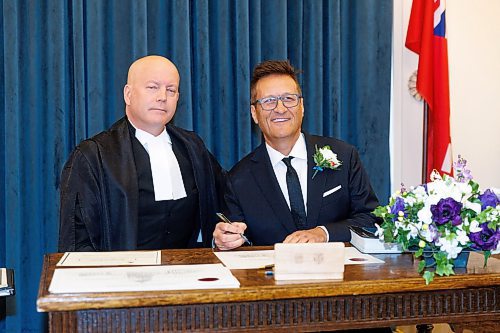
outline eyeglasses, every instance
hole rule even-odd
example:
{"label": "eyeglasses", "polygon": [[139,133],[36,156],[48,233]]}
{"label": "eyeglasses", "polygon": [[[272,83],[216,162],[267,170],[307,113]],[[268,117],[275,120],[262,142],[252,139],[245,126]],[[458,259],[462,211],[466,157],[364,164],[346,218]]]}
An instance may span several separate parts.
{"label": "eyeglasses", "polygon": [[253,104],[259,103],[263,110],[270,111],[274,110],[277,106],[280,99],[286,108],[292,108],[298,105],[300,100],[302,96],[298,94],[285,94],[280,96],[270,96],[266,97],[256,100]]}

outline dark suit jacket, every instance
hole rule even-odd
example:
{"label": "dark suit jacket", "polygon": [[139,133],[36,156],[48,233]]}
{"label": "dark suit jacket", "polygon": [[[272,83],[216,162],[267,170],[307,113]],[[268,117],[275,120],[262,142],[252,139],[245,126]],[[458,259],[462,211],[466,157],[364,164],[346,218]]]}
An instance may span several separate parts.
{"label": "dark suit jacket", "polygon": [[[337,139],[310,135],[305,134],[308,160],[307,217],[307,229],[322,225],[326,227],[329,233],[330,241],[350,241],[349,225],[366,226],[373,226],[375,218],[371,213],[379,204],[356,150],[353,146]],[[229,185],[225,196],[229,217],[235,221],[243,221],[249,226],[245,233],[255,245],[271,245],[282,241],[290,234],[297,230],[295,226],[289,209],[276,178],[264,142],[234,166],[229,173]],[[315,145],[320,148],[328,144],[343,164],[336,170],[326,169],[319,173],[312,179],[313,174]],[[340,188],[327,196],[323,197],[324,193],[339,186]]]}
{"label": "dark suit jacket", "polygon": [[[138,218],[138,183],[131,138],[128,122],[125,117],[115,123],[110,129],[80,143],[72,153],[62,171],[60,187],[60,197],[61,201],[60,214],[59,251],[75,251],[76,228],[75,209],[80,209],[80,215],[87,231],[93,248],[99,251],[124,250],[135,250],[137,246]],[[215,212],[220,211],[225,181],[225,172],[206,148],[201,139],[194,133],[168,124],[166,127],[169,134],[179,139],[185,146],[192,164],[195,181],[199,194],[199,214],[204,246],[209,246],[217,219]]]}

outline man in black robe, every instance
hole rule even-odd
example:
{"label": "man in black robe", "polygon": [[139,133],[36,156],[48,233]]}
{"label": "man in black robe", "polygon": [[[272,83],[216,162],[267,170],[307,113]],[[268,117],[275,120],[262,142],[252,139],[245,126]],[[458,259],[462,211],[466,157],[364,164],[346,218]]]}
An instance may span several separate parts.
{"label": "man in black robe", "polygon": [[116,122],[110,129],[80,143],[72,153],[62,171],[60,191],[61,197],[59,251],[103,251],[197,247],[210,245],[211,235],[217,219],[215,214],[220,208],[225,172],[197,135],[168,123],[175,113],[179,96],[179,74],[174,64],[167,59],[159,56],[148,56],[135,61],[129,69],[127,83],[124,89],[125,110],[126,116]]}

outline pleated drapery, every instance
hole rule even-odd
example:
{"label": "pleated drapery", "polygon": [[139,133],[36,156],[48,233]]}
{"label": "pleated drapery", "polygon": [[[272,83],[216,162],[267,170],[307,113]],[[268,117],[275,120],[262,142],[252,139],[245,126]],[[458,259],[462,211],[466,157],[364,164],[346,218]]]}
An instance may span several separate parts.
{"label": "pleated drapery", "polygon": [[299,77],[303,90],[305,108],[304,129],[310,133],[336,137],[348,141],[357,147],[379,198],[387,198],[389,193],[389,125],[391,58],[392,0],[287,0],[174,0],[170,1],[114,0],[3,0],[0,9],[3,19],[0,25],[0,129],[1,160],[0,169],[0,266],[14,268],[16,280],[16,296],[8,298],[5,306],[0,300],[0,332],[37,332],[46,329],[45,316],[36,312],[36,298],[44,253],[56,251],[58,232],[59,178],[62,167],[70,152],[80,141],[105,129],[124,114],[122,91],[128,67],[133,60],[148,54],[158,54],[170,58],[178,67],[181,77],[181,96],[174,122],[179,126],[196,131],[225,168],[229,168],[261,142],[261,132],[252,123],[249,110],[249,83],[252,69],[260,61],[270,59],[288,59],[303,72]]}

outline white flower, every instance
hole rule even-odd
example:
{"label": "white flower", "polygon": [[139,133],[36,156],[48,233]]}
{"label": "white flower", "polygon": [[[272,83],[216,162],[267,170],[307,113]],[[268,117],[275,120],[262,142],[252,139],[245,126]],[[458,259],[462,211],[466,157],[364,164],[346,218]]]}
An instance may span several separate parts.
{"label": "white flower", "polygon": [[413,238],[417,238],[419,234],[419,231],[421,227],[422,226],[410,224],[409,227],[410,231],[407,237],[409,239]]}
{"label": "white flower", "polygon": [[424,186],[417,186],[413,192],[418,202],[424,202],[428,196]]}
{"label": "white flower", "polygon": [[375,224],[375,226],[377,229],[375,233],[376,234],[374,235],[379,237],[379,239],[384,240],[384,229],[383,229],[378,225],[380,224]]}
{"label": "white flower", "polygon": [[499,242],[496,249],[492,251],[491,250],[491,254],[499,254],[500,252],[500,242]]}
{"label": "white flower", "polygon": [[404,199],[405,204],[410,205],[408,206],[413,206],[417,201],[416,197],[415,197],[411,195],[410,195],[405,198]]}
{"label": "white flower", "polygon": [[465,246],[469,241],[470,240],[467,234],[464,230],[458,229],[457,230],[456,234],[457,236],[456,238],[460,245]]}
{"label": "white flower", "polygon": [[470,209],[476,212],[476,214],[479,214],[481,211],[481,204],[479,203],[474,203],[467,200],[466,199],[463,203],[463,207],[469,209]]}
{"label": "white flower", "polygon": [[471,186],[467,183],[462,183],[458,182],[460,183],[455,183],[455,184],[458,189],[462,194],[465,199],[466,199],[470,198],[473,193],[473,190]]}
{"label": "white flower", "polygon": [[455,238],[451,239],[451,240],[447,237],[443,237],[438,240],[440,246],[440,250],[444,252],[446,252],[448,260],[449,259],[455,259],[462,250],[462,247],[459,246],[459,241]]}
{"label": "white flower", "polygon": [[473,220],[470,224],[469,231],[471,233],[475,233],[483,231],[481,230],[483,229],[479,226],[479,222],[477,220]]}
{"label": "white flower", "polygon": [[338,159],[336,154],[331,150],[330,146],[327,145],[321,148],[315,147],[315,153],[313,154],[313,158],[316,165],[313,167],[314,173],[312,177],[314,179],[317,173],[326,169],[330,169],[334,170],[339,168],[343,163]]}
{"label": "white flower", "polygon": [[337,154],[333,153],[331,149],[324,147],[319,149],[320,152],[326,160],[331,161],[338,163]]}
{"label": "white flower", "polygon": [[431,224],[432,222],[432,218],[431,205],[426,203],[424,206],[417,214],[419,221],[421,221],[426,224]]}

